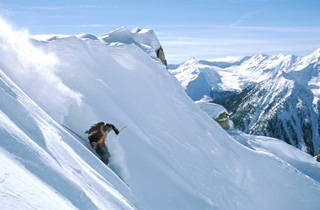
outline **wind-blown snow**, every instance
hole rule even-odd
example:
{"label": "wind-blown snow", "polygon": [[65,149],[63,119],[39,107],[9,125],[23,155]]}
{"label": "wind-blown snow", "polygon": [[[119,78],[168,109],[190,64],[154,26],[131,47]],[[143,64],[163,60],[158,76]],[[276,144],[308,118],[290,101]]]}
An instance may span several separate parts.
{"label": "wind-blown snow", "polygon": [[[50,115],[61,121],[66,114],[67,109],[71,106],[81,103],[81,94],[74,91],[65,85],[57,75],[59,70],[58,66],[60,61],[52,52],[45,53],[40,49],[33,46],[30,42],[26,32],[14,32],[11,27],[0,19],[0,51],[1,57],[0,64],[0,68],[4,70],[9,77],[14,78],[17,85],[21,85],[24,84],[28,86],[26,93],[36,100],[38,100],[41,106],[47,107]],[[52,95],[56,96],[54,100],[52,100]]]}
{"label": "wind-blown snow", "polygon": [[[23,61],[16,59],[20,49],[12,47],[6,36],[0,36],[1,49],[0,53],[1,59],[0,90],[1,104],[0,142],[1,159],[8,160],[9,164],[0,168],[0,193],[0,202],[8,205],[8,209],[24,208],[41,209],[55,202],[63,209],[133,209],[158,210],[183,209],[187,210],[202,209],[240,210],[301,209],[317,210],[319,206],[320,184],[274,156],[251,150],[240,144],[214,122],[188,97],[175,79],[167,72],[165,67],[149,53],[151,48],[146,48],[136,41],[129,43],[125,42],[133,35],[118,31],[95,40],[90,36],[79,36],[59,37],[45,41],[32,41],[32,49],[38,50],[45,55],[54,55],[58,63],[53,65],[54,70],[48,71],[47,65],[36,68],[38,62],[47,62],[45,57],[30,59],[37,64],[26,67]],[[107,138],[107,143],[116,160],[113,167],[123,177],[130,187],[126,186],[122,181],[78,140],[58,123],[62,123],[85,138],[84,130],[97,121],[108,121],[119,127],[128,126],[118,137],[111,133]],[[43,202],[38,205],[37,201],[29,201],[29,193],[36,196],[46,192],[55,201],[40,197]],[[20,179],[31,180],[38,184],[34,187],[27,185],[19,188]],[[32,79],[49,81],[41,84],[46,91],[46,96],[41,95],[42,90],[38,84],[32,84]],[[8,188],[11,184],[17,194],[6,200],[12,193]],[[62,89],[52,85],[49,78],[53,78]],[[12,64],[14,59],[19,68]],[[31,74],[24,74],[32,68]],[[111,38],[117,42],[109,42]],[[117,146],[111,146],[116,141]]]}

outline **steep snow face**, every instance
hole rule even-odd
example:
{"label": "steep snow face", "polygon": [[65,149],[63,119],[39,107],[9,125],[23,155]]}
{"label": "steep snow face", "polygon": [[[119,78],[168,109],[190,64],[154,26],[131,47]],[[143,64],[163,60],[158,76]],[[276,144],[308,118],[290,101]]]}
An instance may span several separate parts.
{"label": "steep snow face", "polygon": [[[139,44],[116,43],[81,36],[59,37],[45,41],[32,41],[31,51],[40,52],[41,57],[34,56],[31,61],[22,59],[17,55],[24,46],[17,38],[12,45],[2,33],[0,57],[6,56],[6,60],[1,59],[0,117],[0,137],[5,140],[0,142],[1,160],[9,161],[7,166],[1,166],[0,185],[0,202],[6,204],[9,209],[19,209],[27,206],[32,209],[43,209],[55,202],[63,209],[121,209],[170,210],[219,209],[223,210],[236,209],[242,210],[297,209],[306,209],[315,210],[319,208],[320,185],[317,181],[303,174],[287,163],[267,154],[251,150],[238,143],[189,99],[177,81],[166,71],[164,66],[151,57]],[[75,139],[59,123],[64,124],[86,139],[83,131],[95,122],[107,120],[119,127],[128,126],[118,137],[113,134],[108,135],[107,141],[112,157],[110,167],[115,171],[128,183],[128,187],[107,167],[100,162],[88,149],[83,146],[80,139]],[[40,96],[42,89],[30,79],[23,82],[26,75],[34,79],[46,81],[44,85],[47,95]],[[29,180],[36,183],[35,187],[27,184],[19,188],[20,179]],[[51,56],[55,57],[55,63],[43,66],[39,65]],[[44,201],[40,203],[36,199],[28,200],[35,197]],[[44,198],[42,192],[52,196]],[[11,62],[15,62],[18,66],[12,66]],[[128,39],[122,33],[121,38]]]}
{"label": "steep snow face", "polygon": [[[230,58],[205,61],[186,62],[177,68],[170,70],[176,77],[191,98],[197,100],[205,96],[211,96],[212,100],[223,105],[232,113],[231,118],[235,123],[236,127],[247,133],[270,136],[279,138],[313,155],[318,153],[320,143],[319,138],[320,125],[319,110],[320,78],[319,74],[320,66],[320,62],[319,49],[313,53],[304,57],[277,55],[273,56],[259,55],[235,59]],[[205,74],[216,75],[215,79],[203,79],[200,74]],[[198,87],[203,84],[207,84],[206,90]]]}
{"label": "steep snow face", "polygon": [[249,135],[235,129],[231,129],[227,131],[230,135],[240,143],[249,148],[259,152],[268,153],[268,155],[276,156],[278,158],[294,167],[302,173],[303,173],[315,180],[320,182],[320,163],[316,161],[316,159],[308,154],[278,139],[263,136],[259,136]]}
{"label": "steep snow face", "polygon": [[[61,127],[58,123],[72,106],[81,105],[81,94],[67,87],[56,74],[58,69],[56,67],[58,60],[53,54],[48,54],[30,44],[26,34],[13,31],[11,27],[4,22],[0,20],[0,53],[2,58],[0,62],[0,147],[1,154],[0,158],[2,162],[0,169],[0,201],[2,209],[111,209],[135,209],[134,204],[135,200],[130,190],[115,174],[81,144]],[[38,103],[31,99],[20,87],[24,88]],[[51,113],[51,116],[41,109],[39,104]]]}
{"label": "steep snow face", "polygon": [[0,199],[3,209],[103,209],[107,208],[116,209],[135,209],[133,204],[134,200],[130,191],[126,186],[115,174],[93,155],[49,116],[42,110],[6,76],[0,69],[0,136],[2,140],[0,144],[0,149],[1,153],[0,158],[3,162],[0,172]]}

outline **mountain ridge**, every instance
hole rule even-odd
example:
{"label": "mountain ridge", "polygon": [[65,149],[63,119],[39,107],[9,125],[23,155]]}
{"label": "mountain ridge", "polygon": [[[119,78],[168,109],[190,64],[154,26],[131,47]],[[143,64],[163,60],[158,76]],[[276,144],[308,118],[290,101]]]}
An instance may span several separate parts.
{"label": "mountain ridge", "polygon": [[[319,123],[319,115],[320,77],[319,73],[320,69],[320,49],[318,49],[306,56],[284,55],[280,54],[271,56],[261,54],[234,59],[228,62],[223,59],[217,59],[220,63],[216,64],[214,59],[208,62],[194,59],[185,62],[175,69],[170,69],[170,71],[178,80],[184,88],[189,96],[194,100],[199,100],[206,95],[211,97],[214,102],[224,105],[231,114],[231,118],[235,123],[236,127],[247,133],[261,135],[265,135],[281,139],[313,155],[317,154],[319,150],[319,134],[320,130]],[[272,123],[276,123],[279,127],[273,126]],[[292,101],[290,103],[284,100]]]}

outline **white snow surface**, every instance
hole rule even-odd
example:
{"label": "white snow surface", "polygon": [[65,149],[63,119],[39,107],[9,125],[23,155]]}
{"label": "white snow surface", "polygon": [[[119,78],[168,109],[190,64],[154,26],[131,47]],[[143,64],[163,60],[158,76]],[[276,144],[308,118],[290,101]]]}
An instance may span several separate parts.
{"label": "white snow surface", "polygon": [[236,129],[229,129],[228,132],[232,137],[242,144],[253,150],[273,156],[284,162],[286,162],[301,172],[320,183],[320,163],[316,161],[316,159],[308,154],[278,139],[262,136],[249,135],[242,132]]}
{"label": "white snow surface", "polygon": [[211,118],[215,119],[219,117],[219,115],[226,112],[227,113],[228,113],[226,109],[222,106],[218,104],[206,102],[207,101],[203,101],[199,100],[201,101],[196,101],[195,103],[200,106],[201,109],[208,114]]}
{"label": "white snow surface", "polygon": [[[176,80],[167,72],[165,67],[151,55],[149,49],[136,42],[126,42],[132,35],[125,32],[110,34],[103,38],[95,39],[90,36],[76,36],[58,37],[44,41],[29,40],[27,33],[16,31],[1,19],[0,24],[0,156],[2,162],[0,169],[0,202],[6,210],[21,209],[96,209],[193,210],[197,209],[242,210],[299,209],[318,210],[320,203],[320,184],[315,178],[302,173],[286,161],[262,152],[250,149],[240,144],[209,117],[189,98]],[[107,138],[107,144],[113,156],[111,167],[130,185],[124,184],[112,170],[106,166],[76,138],[59,124],[64,124],[86,139],[84,132],[89,126],[98,121],[108,121],[119,127],[128,126],[118,137],[111,133]],[[118,41],[109,42],[111,38]]]}

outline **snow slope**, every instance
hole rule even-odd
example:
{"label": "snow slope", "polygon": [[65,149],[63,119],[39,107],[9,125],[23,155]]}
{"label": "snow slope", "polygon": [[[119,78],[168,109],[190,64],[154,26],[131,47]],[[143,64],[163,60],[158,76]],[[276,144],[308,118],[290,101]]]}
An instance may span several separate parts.
{"label": "snow slope", "polygon": [[236,127],[247,133],[259,135],[264,135],[279,138],[296,147],[313,155],[317,154],[320,148],[320,122],[319,113],[320,107],[319,92],[320,88],[319,84],[320,78],[319,72],[320,68],[320,48],[310,55],[303,57],[299,57],[292,55],[279,55],[269,56],[260,54],[255,56],[239,58],[225,58],[206,61],[198,61],[194,59],[190,59],[178,67],[170,70],[185,89],[187,93],[192,99],[197,100],[205,96],[210,96],[214,102],[223,105],[231,114],[231,118],[234,122]]}
{"label": "snow slope", "polygon": [[[236,140],[243,145],[253,150],[261,152],[279,159],[284,162],[286,162],[301,172],[319,182],[320,182],[320,163],[316,161],[316,159],[308,154],[282,141],[278,139],[262,136],[249,135],[244,133],[237,129],[228,129],[227,132]],[[208,114],[211,118],[216,116],[215,113],[225,112],[225,109],[220,105],[213,103],[209,103],[202,101],[196,101],[195,103],[200,106],[201,109]]]}
{"label": "snow slope", "polygon": [[[11,81],[1,69],[0,75],[1,107],[0,115],[1,157],[2,162],[0,184],[1,204],[3,209],[102,209],[106,208],[119,209],[136,209],[126,200],[132,197],[130,190],[119,179],[110,169],[106,167],[75,139],[65,131],[49,116],[42,110]],[[122,195],[119,191],[123,191]]]}
{"label": "snow slope", "polygon": [[[159,60],[151,56],[148,50],[135,42],[125,43],[128,33],[109,34],[109,37],[120,38],[115,42],[107,42],[99,37],[95,39],[81,36],[58,37],[45,41],[32,40],[32,45],[25,34],[13,31],[11,27],[1,21],[0,34],[1,104],[0,142],[1,159],[9,163],[0,166],[0,202],[6,204],[6,209],[140,209],[148,210],[179,209],[191,210],[198,209],[237,209],[241,210],[260,209],[306,209],[315,210],[319,208],[320,183],[298,171],[288,163],[275,157],[249,149],[236,141],[191,101],[179,84],[166,70]],[[118,137],[112,134],[106,138],[113,156],[111,168],[121,175],[130,187],[126,186],[112,171],[109,167],[104,166],[92,153],[59,124],[62,123],[84,137],[83,131],[92,124],[102,120],[113,123],[119,127],[129,125]],[[31,187],[27,181],[34,183]]]}
{"label": "snow slope", "polygon": [[280,140],[273,138],[263,136],[259,136],[249,135],[242,132],[236,129],[229,129],[228,132],[232,137],[242,144],[248,147],[248,148],[275,156],[278,158],[294,167],[302,173],[303,173],[315,180],[320,182],[320,163],[316,161],[316,159],[308,154]]}

